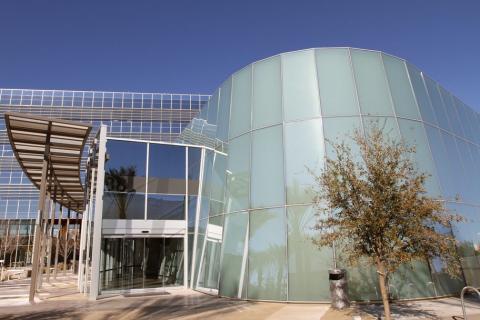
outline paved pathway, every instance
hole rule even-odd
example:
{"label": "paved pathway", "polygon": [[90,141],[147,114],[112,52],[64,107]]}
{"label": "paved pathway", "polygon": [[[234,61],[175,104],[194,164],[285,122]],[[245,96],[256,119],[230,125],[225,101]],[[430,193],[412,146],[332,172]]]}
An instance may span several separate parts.
{"label": "paved pathway", "polygon": [[[28,299],[29,295],[30,279],[11,280],[0,283],[0,307],[4,307],[25,305],[29,305]],[[36,301],[40,302],[57,296],[70,295],[77,292],[76,287],[77,280],[76,276],[71,273],[64,275],[60,272],[55,280],[52,275],[49,283],[44,281],[42,286],[37,295]]]}
{"label": "paved pathway", "polygon": [[[322,304],[294,304],[250,302],[220,298],[189,290],[181,289],[171,290],[164,294],[137,296],[124,296],[120,295],[108,297],[92,302],[88,301],[85,296],[76,292],[76,277],[70,274],[66,276],[60,276],[49,284],[45,282],[41,290],[36,304],[32,305],[28,304],[29,280],[20,280],[10,281],[0,284],[0,319],[24,320],[43,319],[52,320],[57,319],[90,320],[117,319],[121,320],[160,319],[175,319],[186,320],[197,319],[220,320],[235,320],[240,319],[257,320],[350,320],[356,315],[361,315],[363,320],[378,319],[378,315],[382,312],[382,305],[356,305],[352,309],[340,312],[329,309],[328,305]],[[442,299],[393,304],[392,308],[395,319],[452,319],[457,320],[462,319],[459,299],[455,298]],[[467,303],[469,320],[480,319],[480,304],[472,301]]]}

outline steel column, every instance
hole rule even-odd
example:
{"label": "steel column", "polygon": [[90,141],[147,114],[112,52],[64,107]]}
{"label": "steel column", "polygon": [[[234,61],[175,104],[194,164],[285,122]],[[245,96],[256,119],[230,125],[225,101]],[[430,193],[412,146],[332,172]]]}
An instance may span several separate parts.
{"label": "steel column", "polygon": [[34,235],[33,254],[32,262],[31,281],[29,295],[29,302],[34,304],[34,300],[37,287],[38,274],[40,259],[40,248],[41,234],[43,218],[43,213],[45,205],[46,191],[47,172],[48,164],[48,153],[44,158],[42,165],[42,174],[40,190],[38,209]]}

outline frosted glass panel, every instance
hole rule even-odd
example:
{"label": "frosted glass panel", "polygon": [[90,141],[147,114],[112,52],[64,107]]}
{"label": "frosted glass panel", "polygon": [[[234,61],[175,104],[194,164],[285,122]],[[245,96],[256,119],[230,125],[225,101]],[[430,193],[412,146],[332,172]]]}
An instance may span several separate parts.
{"label": "frosted glass panel", "polygon": [[230,141],[228,161],[226,175],[227,186],[226,195],[225,212],[229,212],[247,209],[249,206],[250,172],[250,134],[246,134],[234,139]]}
{"label": "frosted glass panel", "polygon": [[232,100],[229,135],[230,137],[234,137],[242,133],[250,130],[251,122],[251,105],[252,83],[252,67],[249,66],[232,75]]}
{"label": "frosted glass panel", "polygon": [[389,281],[390,291],[395,299],[410,299],[424,297],[431,297],[435,296],[435,289],[433,285],[428,263],[421,261],[414,261],[411,263],[402,265],[397,272],[391,275],[391,279]]}
{"label": "frosted glass panel", "polygon": [[252,157],[251,190],[251,208],[258,208],[279,205],[283,205],[285,201],[284,198],[283,164],[282,131],[281,125],[252,132]]}
{"label": "frosted glass panel", "polygon": [[222,296],[237,297],[239,290],[241,275],[246,233],[248,221],[248,212],[237,213],[229,214],[225,216],[224,241],[222,251],[223,252],[221,269],[220,274],[219,294]]}
{"label": "frosted glass panel", "polygon": [[343,115],[359,115],[359,108],[357,102],[353,75],[350,63],[349,53],[348,49],[318,49],[315,52],[322,112],[322,116]]}
{"label": "frosted glass panel", "polygon": [[201,262],[201,266],[199,272],[199,277],[197,281],[197,287],[214,289],[218,289],[218,284],[220,269],[220,263],[219,265],[222,243],[223,223],[224,215],[216,217],[211,217],[208,222],[206,233],[206,237],[204,241],[204,246],[202,250],[202,254],[203,258]]}
{"label": "frosted glass panel", "polygon": [[424,76],[424,79],[426,86],[432,105],[439,126],[447,130],[451,130],[445,106],[442,99],[436,83],[433,80],[426,76]]}
{"label": "frosted glass panel", "polygon": [[417,101],[421,114],[423,120],[434,124],[438,124],[427,93],[420,71],[411,65],[407,63],[408,70]]}
{"label": "frosted glass panel", "polygon": [[432,152],[433,157],[435,162],[443,192],[445,198],[450,200],[454,200],[457,192],[455,182],[456,179],[454,171],[454,166],[450,162],[440,131],[436,128],[426,125],[426,129],[427,135]]}
{"label": "frosted glass panel", "polygon": [[405,62],[397,58],[387,55],[382,54],[390,89],[395,108],[395,112],[397,116],[415,119],[420,119],[418,108],[416,104],[406,67]]}
{"label": "frosted glass panel", "polygon": [[327,247],[320,249],[312,243],[312,239],[318,237],[318,231],[313,230],[317,220],[316,212],[311,206],[296,206],[287,208],[288,224],[288,256],[289,282],[288,286],[289,290],[289,300],[296,301],[326,301],[330,299],[328,275],[328,269],[333,267],[331,248]]}
{"label": "frosted glass panel", "polygon": [[443,101],[445,105],[445,109],[448,116],[449,121],[451,128],[452,131],[458,135],[463,136],[463,130],[460,123],[458,115],[456,111],[456,108],[453,103],[451,94],[441,87],[440,86],[440,91]]}
{"label": "frosted glass panel", "polygon": [[352,62],[354,69],[360,104],[361,109],[363,114],[382,115],[393,115],[393,110],[390,95],[389,88],[387,84],[386,77],[380,53],[353,49],[351,52]]}
{"label": "frosted glass panel", "polygon": [[253,89],[253,128],[257,128],[279,123],[282,122],[281,89],[280,57],[278,56],[255,63],[253,69],[253,78],[254,82]]}
{"label": "frosted glass panel", "polygon": [[338,144],[344,142],[351,147],[353,153],[359,156],[359,149],[355,142],[352,139],[353,135],[356,130],[361,130],[361,123],[359,117],[341,117],[337,118],[327,118],[323,119],[324,133],[326,141],[326,155],[331,158],[335,158],[335,154],[332,148],[332,144]]}
{"label": "frosted glass panel", "polygon": [[219,109],[217,131],[217,138],[223,141],[226,141],[228,137],[228,132],[230,111],[231,91],[231,77],[222,84],[220,91],[220,96]]}
{"label": "frosted glass panel", "polygon": [[314,51],[310,50],[292,53],[282,54],[282,70],[283,86],[284,108],[284,114],[285,120],[301,119],[319,116],[320,112],[318,90],[316,77]]}
{"label": "frosted glass panel", "polygon": [[478,199],[476,191],[476,187],[478,183],[475,179],[475,174],[476,170],[475,169],[476,165],[473,161],[468,143],[465,141],[457,138],[456,140],[457,144],[461,157],[464,170],[467,175],[467,179],[462,182],[466,191],[464,195],[464,201],[471,203],[477,203]]}
{"label": "frosted glass panel", "polygon": [[457,113],[458,114],[462,129],[463,129],[464,137],[472,141],[474,140],[473,137],[473,132],[471,127],[469,118],[471,117],[468,111],[468,109],[458,98],[454,97],[453,101],[456,107]]}
{"label": "frosted glass panel", "polygon": [[[219,97],[220,92],[218,88],[212,96],[209,101],[209,106],[207,118],[208,123],[212,125],[216,125],[217,124]],[[213,137],[215,137],[215,134],[213,134]]]}
{"label": "frosted glass panel", "polygon": [[407,145],[416,147],[416,151],[413,155],[413,159],[415,162],[419,171],[432,175],[426,180],[425,186],[428,194],[434,197],[440,197],[441,195],[439,184],[437,179],[437,175],[434,163],[429,148],[429,146],[425,131],[422,124],[418,122],[400,119],[398,119],[401,132],[404,139]]}
{"label": "frosted glass panel", "polygon": [[321,119],[314,119],[309,121],[289,123],[285,125],[285,155],[287,198],[287,204],[309,203],[313,202],[314,193],[312,192],[312,188],[315,184],[314,176],[307,169],[314,171],[316,175],[320,174],[324,164],[324,140]]}
{"label": "frosted glass panel", "polygon": [[286,240],[286,225],[284,208],[274,209],[251,211],[250,216],[249,247],[249,256],[248,269],[249,273],[248,290],[248,298],[252,299],[271,300],[286,300],[287,282]]}
{"label": "frosted glass panel", "polygon": [[223,208],[224,194],[225,189],[226,169],[226,156],[219,153],[214,153],[214,162],[212,172],[211,188],[211,192],[210,215],[215,215],[221,213]]}
{"label": "frosted glass panel", "polygon": [[454,178],[451,182],[454,186],[455,195],[460,196],[460,200],[464,201],[468,192],[464,183],[464,182],[468,180],[467,172],[464,171],[462,160],[459,151],[456,140],[453,135],[449,134],[445,132],[441,132],[442,136],[446,149],[449,158],[450,168],[450,172],[453,174]]}

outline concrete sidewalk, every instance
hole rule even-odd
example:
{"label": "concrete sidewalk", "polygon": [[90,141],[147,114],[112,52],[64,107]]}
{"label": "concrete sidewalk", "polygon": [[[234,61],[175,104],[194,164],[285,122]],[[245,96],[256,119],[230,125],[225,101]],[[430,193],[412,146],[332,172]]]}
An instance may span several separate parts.
{"label": "concrete sidewalk", "polygon": [[[391,305],[391,310],[393,319],[403,320],[424,319],[458,320],[463,319],[460,298],[444,298],[438,299],[393,303]],[[379,316],[383,315],[383,304],[358,304],[347,310],[342,311],[330,310],[322,317],[322,320],[350,320],[355,316],[361,316],[361,320],[368,320],[379,319]],[[467,300],[465,303],[468,320],[480,320],[480,300]]]}
{"label": "concrete sidewalk", "polygon": [[[383,312],[383,305],[362,304],[354,305],[350,310],[340,311],[331,310],[327,304],[305,304],[254,302],[234,300],[216,297],[185,289],[170,289],[164,294],[137,296],[129,296],[117,295],[108,297],[92,302],[87,300],[85,296],[76,292],[76,279],[74,275],[69,274],[65,277],[60,276],[49,284],[45,283],[39,294],[38,303],[32,305],[28,304],[29,280],[10,281],[0,285],[0,319],[26,320],[41,319],[64,319],[87,320],[117,319],[124,320],[131,319],[135,320],[148,319],[173,319],[188,320],[192,319],[231,320],[245,319],[252,320],[344,320],[352,320],[353,316],[360,315],[362,320],[377,319]],[[440,299],[392,304],[392,312],[395,319],[462,319],[460,300],[456,298]],[[480,319],[480,304],[472,300],[467,303],[468,319]]]}
{"label": "concrete sidewalk", "polygon": [[[39,289],[35,300],[38,302],[44,301],[57,296],[69,296],[77,294],[77,277],[71,273],[64,274],[60,272],[55,280],[52,275],[49,282],[44,281],[41,289]],[[28,301],[30,284],[30,279],[12,280],[0,283],[0,307],[18,306],[25,305],[30,305]]]}

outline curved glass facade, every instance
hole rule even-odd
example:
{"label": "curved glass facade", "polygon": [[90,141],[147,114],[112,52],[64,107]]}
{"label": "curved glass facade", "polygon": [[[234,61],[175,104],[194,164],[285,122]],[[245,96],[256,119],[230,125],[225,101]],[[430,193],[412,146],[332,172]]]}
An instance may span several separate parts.
{"label": "curved glass facade", "polygon": [[[439,261],[419,261],[403,268],[390,280],[390,290],[394,298],[404,299],[447,295],[457,293],[465,284],[480,286],[479,269],[480,166],[474,164],[480,162],[480,116],[466,105],[408,62],[381,52],[346,48],[321,48],[285,53],[253,63],[235,73],[223,83],[200,113],[182,133],[182,141],[207,145],[225,154],[206,154],[198,237],[195,250],[199,261],[195,267],[193,288],[217,290],[219,295],[244,299],[286,301],[325,301],[329,299],[327,270],[332,267],[331,248],[318,249],[311,243],[317,232],[312,229],[315,222],[312,191],[313,179],[309,171],[321,172],[326,157],[334,156],[326,141],[348,140],[354,129],[368,129],[374,122],[383,127],[385,133],[416,147],[415,162],[419,169],[430,173],[426,186],[430,195],[445,200],[450,207],[467,218],[467,223],[454,225],[451,230],[459,239],[463,278],[458,280],[448,277]],[[381,299],[374,270],[363,267],[348,268],[350,295],[352,300],[376,300]],[[223,237],[215,237],[219,229]]]}

